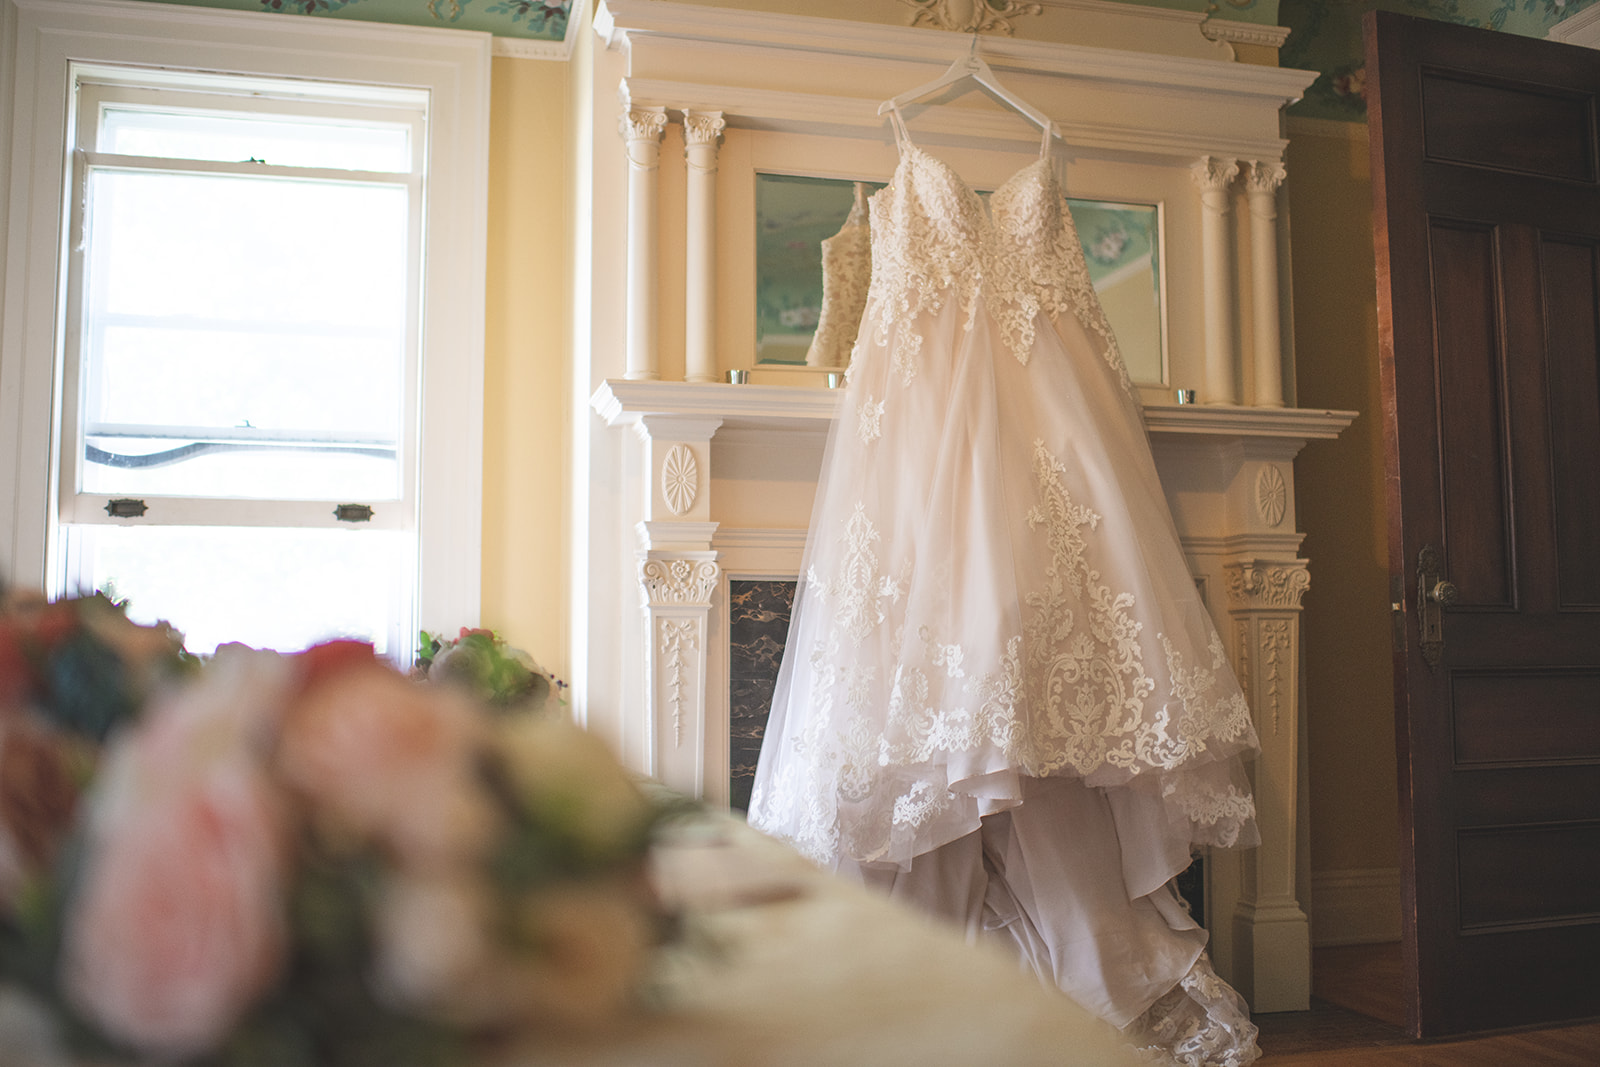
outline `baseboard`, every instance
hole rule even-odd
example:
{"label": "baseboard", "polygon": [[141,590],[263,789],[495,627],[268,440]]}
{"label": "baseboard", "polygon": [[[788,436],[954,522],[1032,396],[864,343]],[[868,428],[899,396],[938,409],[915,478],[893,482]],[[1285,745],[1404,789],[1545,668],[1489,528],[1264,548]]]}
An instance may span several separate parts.
{"label": "baseboard", "polygon": [[1310,916],[1311,943],[1316,947],[1389,942],[1399,940],[1401,933],[1401,907],[1400,874],[1398,867],[1313,871]]}

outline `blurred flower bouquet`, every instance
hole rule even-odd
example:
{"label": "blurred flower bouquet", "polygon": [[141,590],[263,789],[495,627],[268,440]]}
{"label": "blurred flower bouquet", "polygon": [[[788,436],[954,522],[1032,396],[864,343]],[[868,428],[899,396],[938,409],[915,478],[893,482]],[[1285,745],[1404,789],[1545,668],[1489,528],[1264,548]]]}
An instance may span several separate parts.
{"label": "blurred flower bouquet", "polygon": [[497,634],[488,629],[463,627],[453,641],[425,631],[420,632],[414,671],[415,676],[462,687],[492,708],[499,710],[517,709],[529,705],[542,709],[553,696],[559,704],[566,684],[553,676],[524,651],[509,645]]}
{"label": "blurred flower bouquet", "polygon": [[[614,1018],[631,1003],[666,924],[643,875],[646,850],[669,806],[648,799],[601,742],[545,707],[546,700],[530,692],[496,710],[474,688],[408,679],[354,642],[333,642],[292,657],[227,645],[202,666],[187,662],[173,633],[135,628],[108,602],[84,599],[0,614],[0,985],[32,996],[75,1056],[216,1065],[398,1065],[467,1063],[484,1045],[536,1029],[586,1027]],[[74,654],[105,669],[89,676],[64,665]]]}

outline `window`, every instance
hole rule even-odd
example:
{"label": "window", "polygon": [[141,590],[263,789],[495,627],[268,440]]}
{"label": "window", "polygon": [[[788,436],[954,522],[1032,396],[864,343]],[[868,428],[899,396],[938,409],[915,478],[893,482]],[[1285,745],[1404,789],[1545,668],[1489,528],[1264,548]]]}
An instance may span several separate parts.
{"label": "window", "polygon": [[[20,514],[43,488],[43,529],[12,525],[9,573],[58,593],[96,587],[128,599],[135,618],[169,618],[202,653],[227,640],[290,650],[333,635],[363,638],[404,661],[417,625],[447,628],[476,622],[481,430],[483,132],[487,39],[478,42],[474,93],[438,73],[436,61],[378,60],[382,71],[349,69],[348,37],[428,53],[441,34],[274,19],[192,19],[164,9],[178,43],[133,34],[81,60],[89,35],[39,62],[65,73],[66,99],[52,99],[45,77],[32,112],[12,119],[62,161],[49,213],[30,202],[29,257],[8,256],[7,277],[57,277],[53,292],[32,291],[21,313],[37,329],[49,298],[49,346],[14,336],[8,300],[0,401],[24,407],[48,360],[51,419],[20,430],[13,493]],[[101,8],[97,3],[40,8],[18,0],[23,39],[40,23]],[[30,169],[35,201],[47,194],[36,159],[12,159],[11,175]],[[105,9],[85,22],[148,21],[147,13]],[[285,36],[298,48],[290,70],[282,66]],[[216,72],[218,52],[234,57],[237,70]],[[57,267],[37,271],[53,241]],[[319,65],[337,78],[308,77]],[[37,232],[53,216],[55,234]]]}

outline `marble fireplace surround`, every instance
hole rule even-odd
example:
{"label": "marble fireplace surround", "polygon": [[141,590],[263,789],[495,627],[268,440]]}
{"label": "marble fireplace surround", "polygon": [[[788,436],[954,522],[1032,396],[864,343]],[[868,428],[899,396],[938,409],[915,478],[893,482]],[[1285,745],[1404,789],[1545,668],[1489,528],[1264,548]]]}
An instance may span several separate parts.
{"label": "marble fireplace surround", "polygon": [[[794,580],[798,571],[825,441],[840,395],[813,378],[754,367],[754,182],[760,172],[861,179],[890,172],[895,150],[877,103],[941,72],[969,41],[941,31],[650,0],[600,0],[592,42],[575,59],[580,97],[592,106],[575,142],[577,205],[573,410],[589,409],[573,437],[571,664],[574,714],[618,746],[628,764],[716,804],[729,796],[729,580]],[[1311,993],[1308,924],[1298,891],[1310,880],[1301,779],[1300,603],[1312,580],[1295,520],[1294,459],[1307,441],[1336,437],[1355,413],[1296,409],[1282,109],[1315,75],[1236,61],[1235,49],[1276,47],[1283,32],[1188,13],[1098,0],[1053,0],[1053,16],[1072,22],[1071,44],[984,36],[980,48],[1009,88],[1052,117],[1063,137],[1057,161],[1071,196],[1162,204],[1167,359],[1164,380],[1141,388],[1154,453],[1190,563],[1250,697],[1264,751],[1253,767],[1263,846],[1209,857],[1205,898],[1216,964],[1258,1011],[1305,1010]],[[972,93],[931,101],[912,117],[917,134],[978,186],[1000,182],[1037,153],[1038,129]],[[1198,388],[1201,405],[1167,406],[1173,386]],[[728,370],[752,369],[755,385],[721,384]]]}
{"label": "marble fireplace surround", "polygon": [[[841,395],[838,391],[771,386],[618,381],[603,382],[591,401],[604,425],[629,437],[628,486],[650,502],[638,525],[637,575],[644,622],[642,707],[624,726],[624,747],[631,764],[680,789],[715,802],[727,802],[729,764],[729,581],[797,578],[827,432]],[[1301,721],[1299,612],[1311,578],[1294,517],[1293,460],[1308,440],[1333,439],[1355,416],[1346,411],[1177,405],[1145,408],[1152,447],[1190,565],[1250,698],[1263,748],[1252,770],[1264,844],[1248,853],[1218,853],[1208,861],[1206,894],[1215,959],[1259,1010],[1301,1010],[1309,1004],[1309,943],[1306,916],[1297,897],[1303,827],[1298,771]]]}

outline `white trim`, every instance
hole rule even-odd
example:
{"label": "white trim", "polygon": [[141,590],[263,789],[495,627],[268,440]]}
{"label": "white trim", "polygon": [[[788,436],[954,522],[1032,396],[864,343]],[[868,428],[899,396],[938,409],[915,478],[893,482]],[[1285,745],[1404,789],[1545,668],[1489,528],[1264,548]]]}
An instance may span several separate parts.
{"label": "white trim", "polygon": [[[601,0],[594,25],[610,47],[618,47],[624,38],[657,37],[747,49],[768,48],[884,60],[947,64],[964,43],[952,44],[952,34],[938,30],[710,7],[662,0]],[[1223,93],[1291,101],[1315,78],[1315,72],[1176,56],[991,36],[983,38],[983,55],[993,68],[1067,77],[1153,89],[1187,90],[1193,93]],[[1110,3],[1103,6],[1147,18],[1153,9]]]}
{"label": "white trim", "polygon": [[1281,48],[1292,31],[1287,27],[1250,23],[1233,20],[1207,19],[1202,23],[1201,32],[1207,39],[1235,44],[1242,44]]}
{"label": "white trim", "polygon": [[1552,26],[1547,33],[1547,39],[1554,41],[1588,47],[1600,47],[1600,7],[1589,7]]}
{"label": "white trim", "polygon": [[1316,947],[1393,942],[1401,938],[1401,880],[1399,867],[1313,871],[1310,915],[1312,944]]}
{"label": "white trim", "polygon": [[[877,112],[878,100],[629,77],[623,83],[619,94],[632,108],[664,105],[723,110],[727,127],[882,139],[886,122]],[[1207,154],[1245,159],[1281,160],[1287,142],[1279,137],[1222,136],[1203,130],[1164,131],[1056,119],[1053,124],[1062,141],[1078,151],[1176,161]],[[931,143],[945,138],[967,144],[1014,147],[1039,143],[1039,129],[1021,119],[998,126],[990,113],[936,105],[917,117],[918,139]]]}
{"label": "white trim", "polygon": [[4,5],[3,57],[11,64],[4,86],[12,103],[0,119],[10,152],[3,299],[0,305],[0,455],[16,459],[0,466],[0,505],[7,506],[9,521],[0,524],[0,568],[19,585],[44,587],[48,571],[52,419],[57,320],[55,289],[62,239],[68,63],[78,61],[414,87],[429,92],[427,258],[423,294],[423,433],[418,494],[420,626],[437,629],[477,623],[481,580],[483,351],[491,35],[485,33],[330,20],[290,19],[264,13],[225,11],[125,0],[0,0]]}
{"label": "white trim", "polygon": [[496,58],[502,57],[564,61],[570,57],[571,45],[566,41],[552,41],[495,36],[492,45],[492,55]]}

